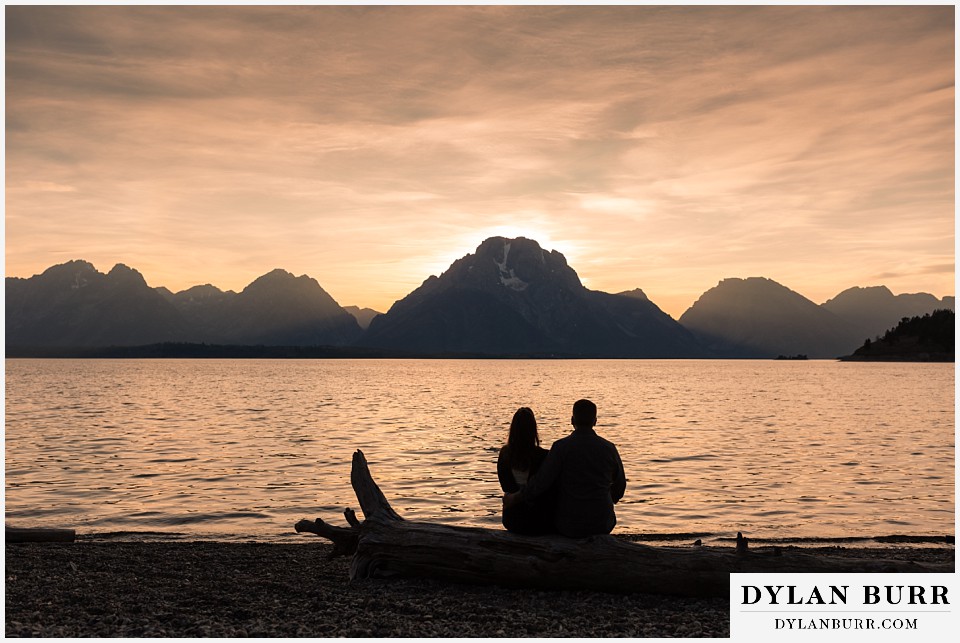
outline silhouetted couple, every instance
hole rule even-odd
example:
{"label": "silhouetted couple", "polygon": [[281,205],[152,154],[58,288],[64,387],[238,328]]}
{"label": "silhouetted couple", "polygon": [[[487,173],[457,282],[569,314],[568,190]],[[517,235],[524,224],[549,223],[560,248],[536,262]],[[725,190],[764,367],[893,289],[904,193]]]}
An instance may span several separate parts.
{"label": "silhouetted couple", "polygon": [[615,445],[597,435],[594,429],[597,419],[597,406],[589,400],[579,400],[574,404],[571,422],[575,430],[570,435],[555,442],[549,451],[540,447],[536,421],[533,411],[525,406],[517,410],[511,423],[507,443],[500,451],[497,468],[501,486],[504,492],[502,521],[505,528],[512,532],[531,535],[558,533],[569,537],[583,537],[611,532],[616,523],[614,505],[624,496],[626,481],[622,461]]}

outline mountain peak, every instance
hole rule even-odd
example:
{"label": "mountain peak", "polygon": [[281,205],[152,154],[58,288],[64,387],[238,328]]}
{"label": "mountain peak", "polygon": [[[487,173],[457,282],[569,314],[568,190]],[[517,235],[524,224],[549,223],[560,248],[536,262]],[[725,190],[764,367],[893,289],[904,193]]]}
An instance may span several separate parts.
{"label": "mountain peak", "polygon": [[132,285],[140,285],[147,286],[146,281],[140,272],[121,263],[117,263],[110,271],[107,275],[108,279],[115,284]]}
{"label": "mountain peak", "polygon": [[81,259],[76,259],[74,260],[70,260],[61,264],[54,265],[47,269],[47,271],[62,269],[66,268],[75,269],[82,269],[84,270],[97,271],[93,264],[88,261]]}
{"label": "mountain peak", "polygon": [[48,268],[35,278],[46,284],[64,284],[74,291],[99,281],[104,276],[91,263],[84,260],[72,260],[62,264],[58,264]]}
{"label": "mountain peak", "polygon": [[622,296],[629,297],[646,301],[649,301],[649,299],[641,288],[637,288],[632,290],[617,293],[618,296]]}
{"label": "mountain peak", "polygon": [[305,291],[322,290],[318,282],[314,279],[306,275],[297,276],[285,270],[277,268],[261,276],[256,279],[243,289],[242,294],[248,294],[255,291],[279,289]]}
{"label": "mountain peak", "polygon": [[731,277],[720,280],[716,286],[705,292],[701,296],[687,312],[689,312],[699,304],[703,304],[711,301],[728,300],[737,300],[739,305],[760,305],[765,307],[765,297],[785,298],[797,301],[807,299],[772,279],[764,277],[751,277],[743,278]]}
{"label": "mountain peak", "polygon": [[510,245],[517,248],[524,248],[528,249],[543,250],[537,241],[523,237],[510,238],[499,236],[494,236],[486,239],[476,248],[476,255],[485,255],[489,253],[500,253],[502,249],[505,245]]}
{"label": "mountain peak", "polygon": [[537,241],[525,237],[509,238],[497,236],[484,240],[477,248],[473,255],[468,255],[453,265],[445,274],[458,275],[465,265],[472,278],[482,280],[479,286],[496,290],[523,293],[530,287],[548,284],[560,284],[568,288],[582,288],[579,278],[567,264],[565,257],[560,252],[544,250]]}
{"label": "mountain peak", "polygon": [[496,236],[485,240],[476,248],[475,255],[479,257],[489,257],[499,262],[510,263],[509,259],[511,255],[515,258],[522,256],[531,256],[537,258],[543,263],[549,261],[551,257],[556,262],[560,262],[563,266],[567,265],[566,258],[559,252],[555,250],[546,250],[535,240],[524,237],[511,238]]}
{"label": "mountain peak", "polygon": [[339,312],[343,312],[340,307],[326,291],[322,288],[317,280],[307,275],[296,276],[288,271],[277,268],[256,279],[243,289],[239,295],[242,301],[247,301],[258,298],[264,301],[278,302],[283,301],[290,303],[299,301],[303,305],[319,306],[334,309]]}
{"label": "mountain peak", "polygon": [[718,283],[718,287],[757,287],[770,286],[783,287],[782,285],[770,278],[758,276],[744,278],[734,277],[723,278]]}
{"label": "mountain peak", "polygon": [[871,286],[865,287],[855,286],[847,289],[841,292],[832,299],[825,303],[842,301],[846,299],[863,299],[867,298],[876,299],[891,299],[895,296],[885,285]]}
{"label": "mountain peak", "polygon": [[295,275],[281,268],[276,268],[261,276],[255,281],[266,280],[283,280],[296,279]]}
{"label": "mountain peak", "polygon": [[536,241],[524,237],[512,238],[498,237],[486,238],[473,253],[456,260],[440,277],[427,279],[419,289],[394,304],[388,312],[373,319],[363,341],[366,345],[437,353],[456,352],[484,354],[557,354],[601,356],[633,356],[702,355],[702,351],[687,331],[648,301],[633,297],[620,297],[586,289],[560,252],[544,250]]}
{"label": "mountain peak", "polygon": [[355,318],[360,327],[364,330],[368,328],[373,318],[383,313],[369,308],[360,308],[359,306],[350,306],[344,306],[343,309]]}
{"label": "mountain peak", "polygon": [[50,267],[43,271],[42,276],[53,276],[61,274],[94,273],[98,272],[92,263],[84,260],[77,259],[68,261],[62,264],[57,264]]}
{"label": "mountain peak", "polygon": [[236,296],[236,293],[232,291],[222,291],[218,288],[210,284],[202,284],[180,291],[175,294],[171,295],[170,299],[183,309],[189,309],[201,306],[217,305],[217,303],[226,301]]}
{"label": "mountain peak", "polygon": [[193,297],[194,298],[216,296],[226,294],[222,290],[208,283],[208,284],[197,285],[181,291],[177,292],[176,295],[181,296]]}

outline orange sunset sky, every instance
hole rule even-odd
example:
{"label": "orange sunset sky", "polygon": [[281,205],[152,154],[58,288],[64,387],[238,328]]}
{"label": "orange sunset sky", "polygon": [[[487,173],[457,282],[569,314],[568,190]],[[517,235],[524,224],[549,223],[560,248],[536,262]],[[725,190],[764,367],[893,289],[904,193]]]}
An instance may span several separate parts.
{"label": "orange sunset sky", "polygon": [[339,303],[383,310],[492,235],[527,236],[564,253],[587,287],[610,292],[639,288],[675,318],[723,277],[768,276],[819,303],[852,286],[885,285],[899,292],[954,294],[954,7],[652,7],[326,7],[6,7],[6,275],[26,277],[69,259],[86,259],[104,272],[119,262],[141,270],[149,284],[177,291],[203,282],[236,291],[275,267],[314,277]]}

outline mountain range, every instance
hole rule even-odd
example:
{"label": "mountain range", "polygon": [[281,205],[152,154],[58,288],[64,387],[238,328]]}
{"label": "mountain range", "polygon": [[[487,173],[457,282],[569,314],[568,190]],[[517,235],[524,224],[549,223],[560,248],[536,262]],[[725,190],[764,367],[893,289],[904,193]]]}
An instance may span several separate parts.
{"label": "mountain range", "polygon": [[781,354],[804,354],[818,358],[850,354],[868,338],[882,334],[904,318],[954,307],[954,297],[937,298],[926,293],[893,295],[886,287],[851,288],[820,305],[767,278],[725,279],[706,292],[677,321],[662,311],[639,289],[613,294],[587,289],[560,252],[544,250],[533,239],[493,237],[397,302],[384,314],[354,306],[342,307],[312,278],[277,269],[262,276],[238,293],[205,284],[174,293],[163,287],[151,288],[137,270],[119,264],[104,275],[86,261],[69,261],[29,278],[6,277],[6,345],[28,355],[31,348],[130,346],[175,342],[257,346],[332,346],[384,351],[388,354],[657,358],[715,357],[768,358]]}
{"label": "mountain range", "polygon": [[29,279],[6,278],[6,346],[50,347],[127,346],[167,342],[187,342],[248,345],[347,345],[358,339],[363,332],[355,318],[339,306],[314,279],[275,270],[257,279],[240,292],[222,291],[210,285],[197,286],[174,294],[165,288],[150,288],[140,273],[119,263],[106,276],[85,260],[56,265]]}
{"label": "mountain range", "polygon": [[852,325],[836,315],[795,292],[769,279],[761,278],[737,279],[725,279],[702,295],[680,318],[680,323],[693,332],[708,349],[723,357],[768,357],[780,354],[804,354],[814,357],[837,356],[862,342]]}
{"label": "mountain range", "polygon": [[767,358],[779,355],[806,355],[813,358],[829,358],[849,354],[868,338],[882,334],[904,318],[943,309],[954,310],[954,297],[945,297],[941,300],[926,293],[893,295],[887,287],[849,288],[820,306],[773,280],[760,277],[746,279],[732,278],[722,280],[717,286],[707,291],[680,317],[679,322],[693,333],[709,351],[719,357],[740,358]]}
{"label": "mountain range", "polygon": [[941,301],[929,293],[920,293],[895,295],[885,286],[864,287],[854,287],[846,290],[822,304],[823,308],[844,319],[855,327],[860,336],[867,338],[877,337],[894,327],[903,319],[922,315],[938,309],[955,310],[955,297],[944,297]]}

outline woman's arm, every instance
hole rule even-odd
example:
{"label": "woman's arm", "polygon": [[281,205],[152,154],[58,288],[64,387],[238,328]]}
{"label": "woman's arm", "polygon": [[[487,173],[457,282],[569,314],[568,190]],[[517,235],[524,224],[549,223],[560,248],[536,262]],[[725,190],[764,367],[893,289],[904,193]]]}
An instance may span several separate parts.
{"label": "woman's arm", "polygon": [[512,493],[520,490],[520,486],[516,481],[513,476],[510,465],[509,458],[506,453],[506,447],[500,449],[497,465],[497,472],[501,488],[506,493]]}
{"label": "woman's arm", "polygon": [[625,471],[618,451],[614,446],[614,454],[615,458],[613,478],[611,489],[611,497],[613,502],[616,503],[622,498],[625,492],[626,484]]}

